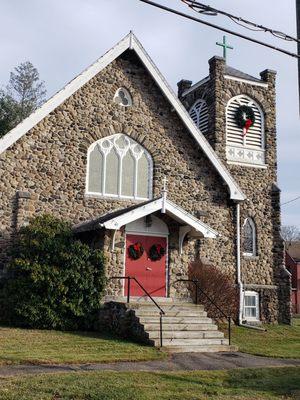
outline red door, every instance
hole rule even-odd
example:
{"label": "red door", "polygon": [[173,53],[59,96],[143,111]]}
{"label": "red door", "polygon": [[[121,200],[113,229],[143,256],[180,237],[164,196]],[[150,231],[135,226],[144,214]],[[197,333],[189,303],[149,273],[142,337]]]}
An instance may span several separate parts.
{"label": "red door", "polygon": [[[126,276],[135,277],[148,292],[154,297],[166,297],[166,261],[167,243],[166,238],[162,237],[135,235],[128,234],[126,237],[126,250],[125,273]],[[160,244],[165,250],[165,255],[160,260],[152,261],[149,257],[149,250],[153,244]],[[143,255],[137,260],[132,259],[129,255],[128,249],[130,245],[137,243],[137,242],[141,243],[144,249]],[[143,296],[145,294],[135,281],[131,281],[130,295],[135,296]],[[125,295],[127,295],[128,288],[126,282],[125,287]]]}

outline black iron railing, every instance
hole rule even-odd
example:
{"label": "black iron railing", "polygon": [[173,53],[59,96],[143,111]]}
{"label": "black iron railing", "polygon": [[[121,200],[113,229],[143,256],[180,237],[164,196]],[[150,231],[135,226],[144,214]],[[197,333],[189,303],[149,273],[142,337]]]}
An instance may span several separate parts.
{"label": "black iron railing", "polygon": [[150,294],[135,277],[127,276],[116,276],[109,278],[112,280],[116,279],[123,280],[127,280],[127,303],[130,303],[131,291],[131,281],[133,280],[140,287],[147,297],[151,298],[150,299],[155,305],[159,310],[160,316],[160,347],[164,346],[163,345],[163,329],[162,318],[165,313],[163,310],[154,299]]}
{"label": "black iron railing", "polygon": [[198,291],[200,291],[209,301],[221,314],[223,317],[227,319],[228,323],[228,335],[229,345],[231,345],[231,316],[226,315],[220,307],[203,291],[199,285],[199,281],[198,280],[188,279],[180,279],[173,282],[173,285],[179,282],[188,282],[194,284],[195,288],[195,303],[198,304]]}

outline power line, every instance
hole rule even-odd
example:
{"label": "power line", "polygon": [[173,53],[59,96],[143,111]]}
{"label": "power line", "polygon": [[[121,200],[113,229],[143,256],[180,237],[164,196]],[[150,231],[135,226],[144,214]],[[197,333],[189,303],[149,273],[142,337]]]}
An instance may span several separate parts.
{"label": "power line", "polygon": [[155,7],[163,10],[180,16],[194,21],[211,27],[246,40],[263,46],[271,49],[285,54],[295,58],[300,59],[300,54],[296,54],[288,51],[284,49],[268,44],[242,34],[238,33],[226,28],[220,26],[197,18],[179,11],[162,5],[149,0],[138,0],[141,2],[151,5]]}
{"label": "power line", "polygon": [[291,200],[281,204],[281,206],[294,202],[300,199],[300,196],[297,197]]}
{"label": "power line", "polygon": [[[294,41],[300,43],[299,39],[280,31],[275,30],[255,23],[242,18],[221,10],[217,9],[194,0],[180,0],[184,3],[189,7],[198,13],[213,16],[220,14],[225,16],[231,19],[235,23],[247,29],[254,31],[260,31],[267,32],[280,39],[288,41]],[[245,25],[242,24],[247,24]]]}

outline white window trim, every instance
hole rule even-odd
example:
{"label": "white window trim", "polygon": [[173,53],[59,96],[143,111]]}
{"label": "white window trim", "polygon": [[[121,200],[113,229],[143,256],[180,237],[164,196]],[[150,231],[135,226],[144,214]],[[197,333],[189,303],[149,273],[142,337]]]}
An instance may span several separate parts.
{"label": "white window trim", "polygon": [[[114,199],[133,200],[141,201],[150,200],[153,198],[153,162],[152,158],[146,149],[134,140],[122,133],[117,134],[102,138],[91,145],[88,150],[87,154],[86,177],[86,185],[85,194],[87,197],[108,198]],[[90,158],[91,153],[100,142],[111,139],[115,137],[115,140],[122,136],[128,137],[130,141],[135,143],[142,148],[143,148],[143,152],[146,156],[148,161],[149,168],[148,183],[148,197],[139,197],[137,194],[137,170],[139,169],[135,168],[134,187],[134,196],[130,196],[118,194],[105,193],[106,175],[106,162],[104,162],[102,173],[102,192],[97,192],[89,191],[89,180]],[[119,168],[118,191],[121,194],[122,182],[122,161],[125,154],[122,155],[118,154],[120,161]],[[106,159],[107,155],[102,153],[104,159]],[[135,160],[135,166],[137,161]]]}
{"label": "white window trim", "polygon": [[[115,103],[122,107],[131,107],[133,104],[132,96],[131,95],[127,88],[121,87],[119,88],[118,88],[115,94],[113,99]],[[121,90],[125,92],[128,102],[128,104],[127,105],[120,103],[116,102],[116,99],[119,95],[119,93]]]}
{"label": "white window trim", "polygon": [[[243,301],[243,309],[244,319],[248,321],[260,321],[260,312],[259,297],[259,293],[254,291],[246,291],[244,292]],[[254,308],[254,306],[250,307],[250,306],[245,307],[245,297],[249,297],[247,296],[251,297],[249,296],[255,297],[255,302],[256,316],[254,317],[249,317],[248,315],[247,317],[245,312],[246,308]]]}
{"label": "white window trim", "polygon": [[[232,97],[228,102],[226,106],[226,144],[227,162],[231,163],[235,162],[241,165],[246,164],[244,165],[256,167],[266,166],[265,161],[265,145],[266,141],[265,136],[265,118],[264,113],[260,105],[252,98],[245,94],[243,94],[236,96]],[[243,144],[235,144],[228,141],[228,122],[229,108],[232,102],[237,101],[242,106],[241,99],[247,99],[248,103],[246,104],[249,106],[254,106],[258,111],[260,115],[261,121],[261,147],[252,146],[246,143],[247,139],[246,134],[243,138]],[[253,162],[251,158],[244,158],[244,154],[241,159],[235,154],[239,151],[252,154],[252,159],[256,155],[260,155],[263,160],[258,162]],[[233,152],[235,156],[228,156],[228,152]]]}
{"label": "white window trim", "polygon": [[[257,254],[256,242],[257,238],[256,230],[256,226],[252,218],[251,217],[247,217],[244,221],[242,228],[242,232],[248,220],[252,228],[252,232],[253,248],[253,252],[249,253],[250,252],[243,252],[243,256],[250,257],[255,257]],[[243,235],[242,236],[243,238]]]}
{"label": "white window trim", "polygon": [[[197,127],[199,128],[201,132],[206,133],[208,129],[208,122],[209,117],[208,112],[208,107],[207,102],[203,99],[197,99],[189,110],[189,114],[192,119]],[[203,108],[206,109],[207,117],[207,119],[205,129],[202,128],[204,127],[200,127],[200,118],[203,114]],[[195,111],[196,115],[197,121],[195,122],[191,115],[192,111]],[[196,108],[198,104],[201,104],[199,109]]]}

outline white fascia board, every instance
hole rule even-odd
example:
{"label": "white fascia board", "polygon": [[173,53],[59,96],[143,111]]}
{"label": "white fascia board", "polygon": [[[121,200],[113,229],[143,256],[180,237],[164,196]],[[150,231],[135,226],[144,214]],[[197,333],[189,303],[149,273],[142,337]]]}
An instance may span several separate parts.
{"label": "white fascia board", "polygon": [[266,88],[268,88],[268,84],[266,83],[260,82],[262,83],[240,78],[229,75],[224,75],[224,78],[230,80],[232,80],[238,82],[249,84],[254,86],[258,86]]}
{"label": "white fascia board", "polygon": [[114,230],[119,229],[123,226],[132,222],[136,220],[144,217],[157,211],[162,209],[162,197],[147,204],[137,208],[105,222],[101,225],[107,229],[112,229]]}
{"label": "white fascia board", "polygon": [[188,89],[183,92],[182,97],[188,96],[187,95],[195,90],[201,86],[205,83],[207,83],[210,79],[210,77],[206,77],[195,84],[193,85]]}
{"label": "white fascia board", "polygon": [[176,204],[171,201],[167,199],[166,202],[166,212],[167,214],[175,217],[175,219],[179,220],[183,223],[193,228],[197,231],[202,233],[204,237],[209,238],[216,238],[220,236],[218,232],[214,230],[206,224],[202,222]]}
{"label": "white fascia board", "polygon": [[142,46],[134,34],[131,31],[126,37],[93,64],[84,71],[50,99],[46,103],[8,133],[0,140],[0,154],[13,144],[56,108],[108,65],[125,51],[130,48],[135,51],[166,97],[172,105],[183,122],[223,179],[228,184],[231,200],[244,201],[246,197],[229,172],[217,156],[212,148],[201,132],[195,125],[188,113],[156,66]]}
{"label": "white fascia board", "polygon": [[133,48],[136,52],[160,88],[174,108],[177,113],[209,159],[229,187],[230,195],[230,199],[238,201],[242,201],[246,199],[246,197],[227,169],[225,167],[201,132],[195,125],[188,113],[156,66],[144,49],[136,37],[134,35],[133,40]]}
{"label": "white fascia board", "polygon": [[[107,229],[112,230],[116,230],[121,228],[121,227],[155,212],[163,209],[163,198],[159,198],[147,204],[137,208],[105,222],[101,226]],[[174,203],[167,199],[165,202],[165,212],[179,222],[183,223],[193,228],[197,231],[202,233],[204,237],[209,238],[216,238],[220,236],[217,231],[214,230],[207,225],[203,223],[199,220]]]}
{"label": "white fascia board", "polygon": [[62,103],[79,89],[102,70],[126,50],[130,47],[130,34],[129,34],[115,46],[100,58],[93,64],[86,69],[52,97],[38,109],[9,132],[0,139],[0,154],[13,144]]}

